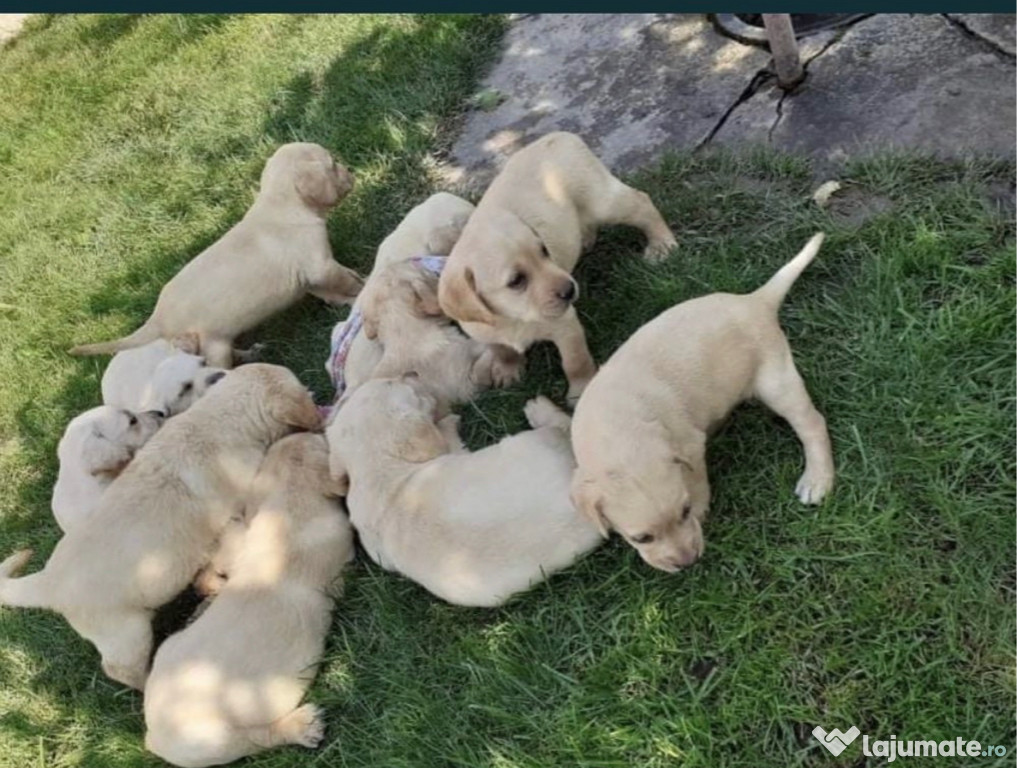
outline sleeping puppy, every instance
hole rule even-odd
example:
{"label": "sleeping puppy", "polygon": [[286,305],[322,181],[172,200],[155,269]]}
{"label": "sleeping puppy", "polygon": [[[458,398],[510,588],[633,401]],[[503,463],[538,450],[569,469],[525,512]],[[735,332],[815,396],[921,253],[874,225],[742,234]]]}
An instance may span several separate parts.
{"label": "sleeping puppy", "polygon": [[242,513],[243,499],[269,445],[294,429],[319,428],[319,415],[310,395],[291,372],[279,366],[252,364],[239,367],[184,413],[168,421],[104,492],[89,525],[72,527],[57,544],[43,571],[21,578],[11,578],[29,560],[30,550],[16,553],[0,564],[0,604],[51,609],[64,615],[73,628],[100,651],[104,672],[113,679],[140,690],[146,677],[152,642],[151,621],[153,610],[175,598],[209,559],[217,537],[232,517]]}
{"label": "sleeping puppy", "polygon": [[153,436],[163,423],[164,414],[156,410],[138,413],[108,406],[99,406],[80,414],[69,423],[58,445],[59,474],[53,491],[51,506],[55,519],[62,530],[66,532],[90,519],[104,491],[130,462],[138,450]]}
{"label": "sleeping puppy", "polygon": [[333,352],[326,366],[339,396],[371,378],[384,378],[416,370],[443,400],[454,403],[469,400],[479,388],[509,383],[518,370],[503,370],[489,346],[472,340],[456,330],[437,304],[437,271],[454,245],[474,208],[469,202],[445,192],[435,194],[411,210],[393,232],[380,244],[374,266],[348,320],[338,326],[333,334]]}
{"label": "sleeping puppy", "polygon": [[704,456],[707,437],[738,403],[755,396],[789,422],[805,447],[805,469],[795,490],[802,503],[818,504],[832,487],[835,472],[825,418],[817,411],[794,364],[791,351],[776,314],[789,288],[817,253],[824,236],[819,233],[763,287],[747,295],[712,294],[678,304],[642,327],[612,355],[591,383],[576,408],[571,432],[578,466],[573,483],[573,498],[577,506],[599,525],[605,537],[612,527],[634,546],[647,563],[669,573],[694,563],[703,552],[702,524],[711,499]]}
{"label": "sleeping puppy", "polygon": [[168,639],[157,651],[145,689],[146,748],[172,764],[189,768],[227,763],[274,746],[289,744],[317,747],[325,732],[320,710],[313,704],[300,704],[321,659],[340,572],[353,556],[353,532],[337,498],[341,489],[329,477],[327,444],[321,435],[304,433],[283,438],[271,447],[256,478],[248,513],[252,517],[238,544],[229,579],[207,610],[190,626]]}
{"label": "sleeping puppy", "polygon": [[445,601],[466,606],[497,606],[594,548],[601,539],[595,526],[573,508],[568,495],[574,462],[568,439],[569,417],[542,397],[528,402],[525,412],[533,430],[505,438],[497,444],[473,453],[467,452],[457,436],[455,415],[435,422],[436,399],[412,375],[398,379],[373,379],[354,390],[327,430],[332,474],[342,483],[349,482],[347,505],[363,546],[375,563],[412,579]]}
{"label": "sleeping puppy", "polygon": [[187,355],[174,355],[161,363],[156,369],[152,379],[146,388],[144,403],[151,409],[162,411],[168,417],[180,414],[206,393],[209,388],[226,376],[226,370],[206,366],[204,358]]}
{"label": "sleeping puppy", "polygon": [[350,303],[363,285],[356,273],[334,262],[326,228],[327,213],[342,200],[353,187],[353,176],[317,144],[297,143],[283,145],[268,161],[262,174],[260,192],[245,216],[226,235],[192,260],[163,287],[152,315],[140,329],[117,341],[74,347],[70,354],[83,355],[106,354],[190,333],[197,337],[200,350],[211,366],[227,369],[233,366],[233,339],[310,293],[336,305]]}
{"label": "sleeping puppy", "polygon": [[466,333],[483,342],[501,345],[504,364],[521,364],[521,354],[536,341],[551,340],[558,348],[569,384],[568,399],[574,403],[596,370],[573,304],[579,289],[571,274],[583,249],[592,246],[599,226],[625,223],[643,230],[649,240],[645,257],[656,261],[677,245],[674,236],[646,194],[627,186],[611,175],[578,136],[567,133],[551,133],[514,154],[487,190],[451,253],[440,281],[439,302],[444,313],[460,323]]}

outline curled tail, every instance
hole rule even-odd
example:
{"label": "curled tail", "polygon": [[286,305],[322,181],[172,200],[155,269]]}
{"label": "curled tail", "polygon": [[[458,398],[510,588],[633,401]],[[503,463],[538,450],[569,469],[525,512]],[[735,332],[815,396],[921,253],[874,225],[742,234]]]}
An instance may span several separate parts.
{"label": "curled tail", "polygon": [[38,580],[36,574],[21,579],[13,578],[27,563],[33,553],[31,549],[26,549],[16,552],[0,563],[0,605],[4,605],[24,607],[47,607],[47,602],[39,598],[33,586]]}
{"label": "curled tail", "polygon": [[76,346],[69,351],[71,355],[81,356],[105,354],[112,354],[127,349],[133,348],[147,344],[161,338],[161,334],[149,320],[140,328],[128,336],[112,341]]}
{"label": "curled tail", "polygon": [[803,271],[814,259],[825,237],[825,233],[816,233],[796,256],[775,273],[769,281],[752,294],[762,299],[776,309],[780,306],[789,290]]}

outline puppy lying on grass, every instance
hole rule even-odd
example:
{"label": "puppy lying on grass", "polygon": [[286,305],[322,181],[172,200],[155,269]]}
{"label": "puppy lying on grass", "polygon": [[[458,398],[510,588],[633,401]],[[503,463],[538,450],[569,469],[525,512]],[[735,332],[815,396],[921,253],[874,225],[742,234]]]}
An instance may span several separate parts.
{"label": "puppy lying on grass", "polygon": [[164,414],[158,411],[137,413],[109,406],[100,406],[81,413],[69,423],[58,446],[59,473],[53,490],[51,509],[58,524],[64,533],[90,520],[104,491],[132,460],[135,454],[156,432],[163,424]]}
{"label": "puppy lying on grass", "polygon": [[162,339],[194,334],[201,353],[212,367],[232,368],[234,339],[310,293],[336,305],[351,303],[363,284],[360,277],[333,260],[326,227],[327,214],[352,190],[354,179],[347,169],[335,161],[325,148],[315,144],[297,143],[282,145],[265,165],[257,198],[242,220],[214,244],[192,260],[163,287],[152,315],[141,328],[121,340],[73,347],[71,355],[108,354]]}
{"label": "puppy lying on grass", "polygon": [[399,379],[375,379],[354,390],[327,430],[333,477],[351,483],[346,505],[364,548],[377,564],[407,576],[447,602],[469,606],[496,606],[569,564],[599,544],[600,536],[595,526],[573,508],[568,495],[574,463],[568,437],[569,417],[543,397],[529,401],[525,414],[534,430],[508,437],[493,446],[470,454],[458,439],[456,415],[435,422],[436,401],[413,375]]}
{"label": "puppy lying on grass", "polygon": [[161,411],[166,416],[176,415],[186,409],[224,374],[223,368],[207,367],[205,359],[197,354],[197,340],[190,337],[181,337],[170,342],[161,339],[142,346],[117,353],[110,362],[103,374],[101,385],[104,404],[136,412],[152,410]]}
{"label": "puppy lying on grass", "polygon": [[485,193],[451,253],[440,281],[439,302],[444,313],[461,324],[464,331],[480,341],[501,346],[502,366],[522,366],[521,354],[536,341],[551,340],[558,349],[569,385],[568,400],[574,403],[596,371],[574,304],[579,290],[571,274],[583,250],[593,246],[599,226],[622,223],[641,229],[647,236],[646,258],[656,261],[676,246],[675,237],[647,195],[617,180],[577,135],[559,132],[544,136],[513,155]]}
{"label": "puppy lying on grass", "polygon": [[151,613],[179,594],[211,556],[217,537],[232,517],[242,513],[244,498],[269,445],[294,429],[316,429],[320,420],[311,396],[290,371],[278,366],[250,363],[232,372],[186,412],[170,420],[145,446],[103,494],[89,525],[74,526],[57,544],[43,571],[21,578],[11,578],[27,563],[31,551],[19,551],[0,564],[0,604],[51,609],[64,615],[76,632],[95,645],[102,657],[103,670],[111,678],[134,688],[142,688],[147,674],[152,642]]}
{"label": "puppy lying on grass", "polygon": [[329,476],[327,444],[321,435],[304,433],[283,438],[271,447],[255,480],[248,510],[249,523],[236,548],[235,560],[229,564],[229,578],[210,607],[190,626],[170,638],[157,650],[145,689],[146,747],[172,764],[189,768],[223,764],[277,745],[318,746],[325,732],[319,709],[311,704],[299,704],[315,675],[323,650],[341,569],[353,556],[353,532],[337,498],[342,489]]}
{"label": "puppy lying on grass", "polygon": [[760,289],[747,295],[712,294],[678,304],[640,328],[605,363],[579,401],[572,424],[572,438],[578,466],[573,483],[573,500],[607,534],[612,527],[634,546],[647,563],[669,573],[693,563],[703,554],[702,524],[711,499],[704,454],[707,437],[737,404],[754,396],[790,422],[805,449],[805,470],[795,490],[802,503],[818,504],[833,486],[834,466],[825,420],[814,406],[793,361],[790,347],[778,323],[777,312],[788,290],[819,250],[824,235],[818,234]]}

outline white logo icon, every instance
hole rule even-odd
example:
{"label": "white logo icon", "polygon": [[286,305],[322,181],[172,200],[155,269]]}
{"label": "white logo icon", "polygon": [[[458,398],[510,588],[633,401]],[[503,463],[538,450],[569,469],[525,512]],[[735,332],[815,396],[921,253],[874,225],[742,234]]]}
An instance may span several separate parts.
{"label": "white logo icon", "polygon": [[859,728],[852,726],[847,732],[842,732],[835,728],[828,733],[820,726],[816,726],[812,732],[813,736],[835,756],[840,755],[860,734]]}

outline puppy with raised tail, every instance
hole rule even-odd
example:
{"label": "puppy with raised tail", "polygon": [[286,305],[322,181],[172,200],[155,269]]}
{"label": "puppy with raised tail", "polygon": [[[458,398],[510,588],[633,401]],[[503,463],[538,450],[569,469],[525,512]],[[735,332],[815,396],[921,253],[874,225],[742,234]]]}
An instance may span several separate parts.
{"label": "puppy with raised tail", "polygon": [[109,354],[155,341],[189,335],[196,335],[201,353],[212,366],[225,369],[233,367],[234,339],[310,293],[335,305],[351,303],[363,284],[358,274],[334,261],[326,227],[327,214],[353,189],[353,175],[318,144],[294,143],[281,146],[265,165],[257,198],[242,220],[214,244],[192,260],[163,287],[151,316],[140,329],[120,340],[74,347],[70,354],[81,355]]}
{"label": "puppy with raised tail", "polygon": [[242,513],[244,498],[270,444],[295,429],[318,429],[321,420],[310,394],[290,371],[278,366],[250,363],[230,373],[187,411],[165,423],[103,493],[88,525],[72,526],[57,544],[43,570],[21,578],[13,577],[27,562],[31,551],[18,552],[0,564],[0,605],[53,609],[63,615],[76,632],[94,645],[102,657],[102,668],[109,677],[137,689],[144,687],[152,643],[151,621],[154,610],[176,597],[210,559],[218,537],[231,519]]}
{"label": "puppy with raised tail", "polygon": [[164,415],[160,410],[137,413],[109,406],[99,406],[80,414],[69,423],[58,445],[59,472],[51,500],[51,508],[57,523],[64,532],[90,520],[104,491],[132,460],[135,454],[156,432],[163,425]]}
{"label": "puppy with raised tail", "polygon": [[571,274],[583,250],[593,245],[599,226],[622,223],[642,229],[648,239],[646,258],[657,261],[676,246],[675,237],[647,195],[618,181],[576,134],[553,132],[513,154],[485,193],[451,253],[440,280],[439,301],[444,313],[461,324],[464,331],[477,340],[499,345],[504,366],[522,364],[522,353],[536,341],[551,340],[558,348],[569,384],[568,399],[574,403],[596,370],[574,305],[579,290]]}
{"label": "puppy with raised tail", "polygon": [[568,437],[569,417],[543,397],[528,402],[525,413],[533,429],[501,440],[498,444],[470,454],[458,439],[456,415],[436,421],[436,400],[414,375],[397,379],[374,379],[354,390],[327,430],[332,475],[350,486],[347,503],[352,522],[369,556],[384,568],[401,573],[448,602],[468,606],[496,606],[568,565],[601,542],[597,528],[573,507],[568,495],[574,463]]}
{"label": "puppy with raised tail", "polygon": [[640,328],[605,363],[579,401],[572,424],[572,439],[578,465],[572,488],[574,503],[607,534],[612,528],[621,534],[652,567],[671,572],[693,564],[703,552],[702,524],[711,499],[705,457],[706,438],[739,402],[756,397],[789,422],[805,448],[805,469],[795,490],[802,503],[818,504],[833,486],[834,466],[825,419],[814,406],[793,361],[790,348],[776,315],[789,289],[820,248],[824,236],[817,233],[797,255],[756,292],[743,295],[715,293],[678,304]]}
{"label": "puppy with raised tail", "polygon": [[188,768],[226,763],[271,747],[286,744],[318,747],[325,727],[318,707],[301,702],[320,661],[341,570],[353,555],[353,532],[337,498],[345,490],[329,478],[327,442],[320,434],[301,433],[284,438],[271,447],[255,480],[248,506],[249,523],[236,546],[236,557],[229,565],[229,578],[212,604],[192,625],[166,640],[156,653],[145,690],[146,747],[170,763]]}

